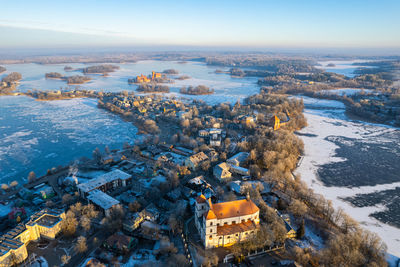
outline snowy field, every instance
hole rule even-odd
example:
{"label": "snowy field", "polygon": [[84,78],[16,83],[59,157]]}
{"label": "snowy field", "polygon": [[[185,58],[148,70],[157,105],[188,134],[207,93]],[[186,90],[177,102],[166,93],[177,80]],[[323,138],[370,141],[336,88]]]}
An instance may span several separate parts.
{"label": "snowy field", "polygon": [[[350,186],[346,187],[338,186],[326,186],[321,180],[319,176],[319,171],[329,164],[335,163],[346,164],[347,158],[338,157],[336,152],[339,146],[333,142],[329,140],[329,137],[346,137],[346,140],[362,140],[368,143],[378,143],[391,145],[399,136],[399,129],[373,124],[368,124],[347,119],[344,113],[344,107],[342,103],[335,101],[313,99],[305,97],[304,102],[306,106],[305,113],[308,122],[308,126],[300,131],[300,135],[305,145],[305,156],[296,173],[301,174],[302,179],[316,192],[322,194],[326,198],[332,200],[335,207],[341,207],[367,229],[377,233],[385,241],[388,246],[388,252],[399,257],[400,257],[400,229],[381,222],[369,215],[386,209],[385,205],[379,205],[360,207],[356,207],[342,199],[358,195],[384,191],[394,189],[400,186],[400,175],[397,182],[379,184],[380,177],[377,177],[377,184],[368,186]],[[390,138],[397,138],[391,141]],[[364,170],[359,169],[360,173]]]}

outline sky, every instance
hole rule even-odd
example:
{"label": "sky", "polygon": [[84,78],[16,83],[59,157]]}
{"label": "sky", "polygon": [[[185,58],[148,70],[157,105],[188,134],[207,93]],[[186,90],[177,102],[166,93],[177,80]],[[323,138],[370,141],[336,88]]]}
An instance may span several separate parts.
{"label": "sky", "polygon": [[70,1],[14,0],[0,0],[0,48],[63,48],[96,47],[159,46],[214,47],[281,48],[311,48],[315,47],[324,48],[400,48],[400,0],[394,0],[275,0],[219,1],[199,0],[173,1],[91,0]]}

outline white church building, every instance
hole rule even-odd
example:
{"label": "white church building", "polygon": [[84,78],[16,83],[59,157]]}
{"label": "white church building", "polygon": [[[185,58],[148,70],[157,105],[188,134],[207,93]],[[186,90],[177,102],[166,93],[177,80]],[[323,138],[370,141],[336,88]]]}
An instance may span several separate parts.
{"label": "white church building", "polygon": [[232,245],[238,242],[243,241],[254,235],[258,231],[260,222],[259,215],[259,209],[249,197],[245,199],[212,204],[211,199],[206,199],[205,195],[201,195],[196,198],[195,211],[195,224],[204,243],[205,248],[210,248],[228,246]]}

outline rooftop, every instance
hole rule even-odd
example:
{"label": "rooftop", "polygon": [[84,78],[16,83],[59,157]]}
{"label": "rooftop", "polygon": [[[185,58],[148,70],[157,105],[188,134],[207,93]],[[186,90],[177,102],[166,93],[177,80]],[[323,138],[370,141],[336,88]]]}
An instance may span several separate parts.
{"label": "rooftop", "polygon": [[198,153],[189,157],[190,161],[194,163],[195,164],[197,164],[203,161],[208,159],[208,157],[204,152],[200,152]]}
{"label": "rooftop", "polygon": [[43,226],[48,227],[52,226],[56,224],[60,221],[61,221],[61,218],[46,214],[45,215],[40,218],[40,219],[36,221],[38,225],[39,225]]}
{"label": "rooftop", "polygon": [[131,178],[131,175],[124,172],[118,169],[112,171],[105,174],[101,175],[96,178],[92,179],[85,183],[79,184],[78,187],[81,191],[86,192],[86,193],[98,188],[105,184],[112,182],[112,181],[120,179],[123,180]]}
{"label": "rooftop", "polygon": [[87,199],[89,200],[103,209],[106,210],[110,208],[115,205],[119,204],[120,202],[112,197],[103,192],[99,190],[94,190],[88,195]]}
{"label": "rooftop", "polygon": [[238,200],[226,202],[212,204],[210,210],[212,210],[218,219],[237,217],[241,216],[254,214],[258,212],[259,208],[256,206],[252,200],[242,199],[243,200]]}
{"label": "rooftop", "polygon": [[251,221],[247,221],[242,223],[237,224],[225,225],[221,226],[217,226],[217,235],[229,235],[237,233],[250,231],[255,230],[259,227],[253,222]]}
{"label": "rooftop", "polygon": [[239,162],[243,162],[248,158],[249,154],[248,152],[240,152],[238,153],[227,160],[228,161],[233,161],[235,160]]}

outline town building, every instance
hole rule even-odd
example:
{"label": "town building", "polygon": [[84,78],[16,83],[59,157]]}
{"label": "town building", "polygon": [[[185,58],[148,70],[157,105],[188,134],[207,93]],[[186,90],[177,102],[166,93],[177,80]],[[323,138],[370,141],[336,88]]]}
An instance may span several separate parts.
{"label": "town building", "polygon": [[221,129],[217,128],[209,128],[211,129],[200,130],[198,134],[200,138],[201,137],[208,141],[208,142],[210,146],[218,147],[221,146],[223,137],[226,133]]}
{"label": "town building", "polygon": [[97,189],[101,191],[106,192],[110,190],[114,190],[119,187],[124,187],[131,183],[132,179],[132,176],[118,169],[112,171],[105,174],[101,175],[96,178],[92,179],[85,183],[79,184],[77,185],[78,191],[82,198],[86,198],[88,194],[92,191]]}
{"label": "town building", "polygon": [[250,173],[249,169],[238,166],[232,165],[230,165],[230,172],[244,176],[246,176],[250,175]]}
{"label": "town building", "polygon": [[0,266],[11,266],[22,262],[28,257],[28,253],[26,247],[31,241],[37,241],[42,238],[53,240],[61,230],[61,223],[64,218],[65,220],[65,214],[63,210],[49,209],[45,209],[32,215],[29,221],[25,224],[20,223],[12,230],[0,237]]}
{"label": "town building", "polygon": [[120,203],[120,202],[107,194],[97,189],[90,192],[87,197],[88,201],[92,203],[101,208],[104,212],[105,216],[110,216],[111,212],[111,210],[121,204]]}
{"label": "town building", "polygon": [[119,232],[108,237],[106,241],[104,243],[104,247],[115,252],[120,253],[125,253],[132,249],[133,248],[138,244],[138,240],[137,239],[130,236],[124,235],[123,233]]}
{"label": "town building", "polygon": [[224,162],[217,165],[213,168],[213,173],[215,178],[220,179],[218,180],[223,181],[232,177],[232,173],[230,171],[230,165],[225,162]]}
{"label": "town building", "polygon": [[213,203],[202,194],[196,198],[195,211],[195,224],[199,232],[205,248],[209,248],[230,246],[234,244],[248,239],[256,234],[259,228],[259,209],[249,197],[249,196],[245,199],[219,203]]}
{"label": "town building", "polygon": [[247,152],[240,152],[238,153],[227,160],[227,163],[232,164],[230,165],[238,166],[242,165],[246,161],[249,156],[249,153]]}
{"label": "town building", "polygon": [[197,170],[202,163],[210,159],[208,157],[204,152],[200,152],[198,153],[193,155],[185,159],[185,166],[192,170]]}

